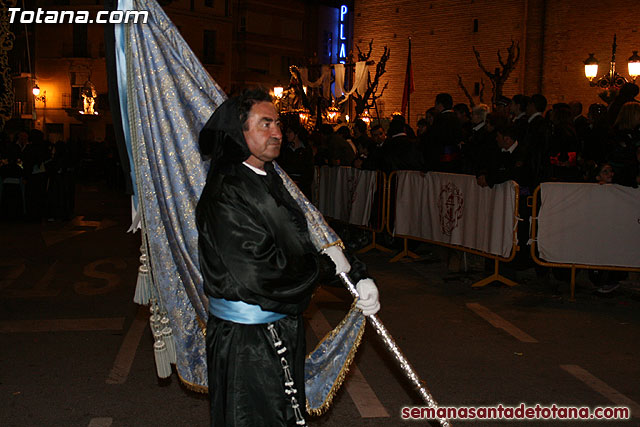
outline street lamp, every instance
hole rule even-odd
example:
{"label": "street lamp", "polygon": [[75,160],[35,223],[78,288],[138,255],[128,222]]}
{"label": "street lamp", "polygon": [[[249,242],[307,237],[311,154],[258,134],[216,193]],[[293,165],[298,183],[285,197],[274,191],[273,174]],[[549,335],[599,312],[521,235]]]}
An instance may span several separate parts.
{"label": "street lamp", "polygon": [[[589,81],[591,87],[598,87],[607,90],[613,90],[620,89],[628,80],[623,76],[616,72],[616,63],[615,56],[617,47],[616,36],[614,33],[612,48],[612,55],[608,74],[598,79],[597,80],[598,65],[598,61],[591,52],[588,57],[584,62],[585,72],[585,76]],[[629,60],[629,76],[635,81],[636,77],[640,74],[640,56],[638,56],[636,50]]]}
{"label": "street lamp", "polygon": [[638,51],[633,51],[633,55],[628,59],[628,69],[630,77],[634,80],[634,84],[636,79],[640,74],[640,56],[638,55]]}
{"label": "street lamp", "polygon": [[584,61],[585,71],[585,75],[590,82],[597,76],[598,66],[598,60],[594,57],[594,53],[589,53],[589,57]]}
{"label": "street lamp", "polygon": [[33,95],[37,97],[40,93],[40,89],[38,85],[36,84],[35,84],[32,89],[32,91]]}

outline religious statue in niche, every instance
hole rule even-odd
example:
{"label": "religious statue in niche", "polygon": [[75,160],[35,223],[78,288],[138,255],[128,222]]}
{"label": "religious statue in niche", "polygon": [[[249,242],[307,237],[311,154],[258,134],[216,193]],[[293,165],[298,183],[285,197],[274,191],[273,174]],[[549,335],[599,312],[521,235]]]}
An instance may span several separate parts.
{"label": "religious statue in niche", "polygon": [[94,84],[89,80],[87,80],[82,88],[81,95],[83,99],[83,109],[82,114],[89,115],[96,115],[97,113],[94,107],[97,94]]}

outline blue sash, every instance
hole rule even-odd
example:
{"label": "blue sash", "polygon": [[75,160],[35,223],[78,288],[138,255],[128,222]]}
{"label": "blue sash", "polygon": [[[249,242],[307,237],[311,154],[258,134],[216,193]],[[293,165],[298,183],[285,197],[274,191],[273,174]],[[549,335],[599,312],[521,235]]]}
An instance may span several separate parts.
{"label": "blue sash", "polygon": [[264,311],[260,306],[246,303],[242,301],[229,301],[225,299],[215,298],[209,297],[209,313],[221,319],[242,324],[264,324],[274,322],[287,316],[279,313]]}

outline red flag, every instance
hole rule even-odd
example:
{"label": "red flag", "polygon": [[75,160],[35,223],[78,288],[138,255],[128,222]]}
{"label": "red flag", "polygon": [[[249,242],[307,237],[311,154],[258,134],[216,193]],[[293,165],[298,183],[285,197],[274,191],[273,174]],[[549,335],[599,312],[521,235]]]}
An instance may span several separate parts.
{"label": "red flag", "polygon": [[[411,38],[409,38],[409,46],[407,63],[405,79],[403,95],[402,102],[402,107],[401,109],[403,117],[409,104],[409,112],[410,110],[410,94],[414,92],[415,90],[413,78],[413,74],[411,58]],[[407,124],[410,120],[410,118],[407,118]]]}

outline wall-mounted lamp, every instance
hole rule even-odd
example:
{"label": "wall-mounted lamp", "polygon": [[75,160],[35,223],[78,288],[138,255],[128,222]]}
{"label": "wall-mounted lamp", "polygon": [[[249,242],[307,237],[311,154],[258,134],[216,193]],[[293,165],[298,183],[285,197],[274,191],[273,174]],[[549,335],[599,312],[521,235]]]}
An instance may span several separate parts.
{"label": "wall-mounted lamp", "polygon": [[41,91],[38,85],[36,84],[32,87],[32,92],[34,96],[35,101],[39,101],[44,103],[46,107],[46,89],[40,96]]}

